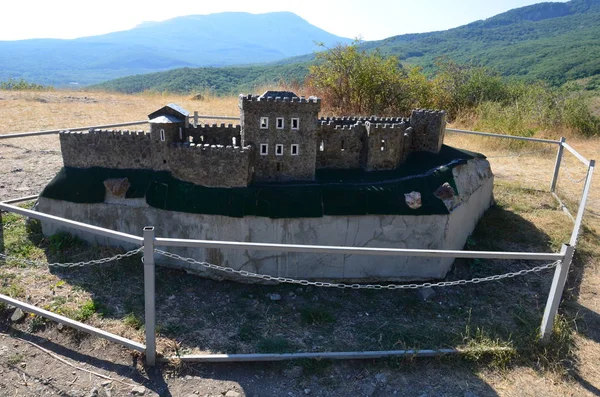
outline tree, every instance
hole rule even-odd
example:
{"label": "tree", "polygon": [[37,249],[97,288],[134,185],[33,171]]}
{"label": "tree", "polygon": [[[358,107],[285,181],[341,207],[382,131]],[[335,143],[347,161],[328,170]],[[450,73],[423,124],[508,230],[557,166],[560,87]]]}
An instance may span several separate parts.
{"label": "tree", "polygon": [[314,64],[309,68],[308,83],[324,100],[334,111],[345,114],[368,115],[405,114],[419,105],[423,97],[422,93],[426,91],[430,85],[426,78],[422,75],[418,69],[404,70],[396,57],[392,56],[383,56],[378,51],[369,52],[359,49],[359,40],[347,45],[339,45],[316,54]]}

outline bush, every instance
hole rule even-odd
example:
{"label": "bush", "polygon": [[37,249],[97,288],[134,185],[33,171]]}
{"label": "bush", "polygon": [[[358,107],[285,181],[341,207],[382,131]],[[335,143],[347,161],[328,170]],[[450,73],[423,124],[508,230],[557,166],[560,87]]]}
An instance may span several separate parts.
{"label": "bush", "polygon": [[315,64],[309,68],[308,83],[323,99],[333,111],[346,114],[369,115],[405,114],[413,108],[418,107],[422,100],[428,96],[430,84],[419,69],[404,70],[397,58],[392,56],[386,57],[376,51],[370,52],[358,48],[359,41],[355,42],[349,45],[340,45],[322,52],[317,53]]}
{"label": "bush", "polygon": [[27,91],[44,91],[53,90],[53,86],[46,86],[38,84],[28,82],[22,79],[17,80],[15,79],[10,79],[4,82],[0,82],[0,90],[4,90]]}

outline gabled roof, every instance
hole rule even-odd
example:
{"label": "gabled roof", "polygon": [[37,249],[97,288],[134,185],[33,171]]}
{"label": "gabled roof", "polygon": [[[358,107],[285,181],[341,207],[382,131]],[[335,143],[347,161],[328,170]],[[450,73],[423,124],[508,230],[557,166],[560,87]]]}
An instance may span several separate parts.
{"label": "gabled roof", "polygon": [[149,119],[151,120],[155,119],[160,116],[172,116],[178,119],[177,121],[170,119],[170,122],[182,122],[189,116],[189,112],[178,105],[172,103],[167,105],[148,115]]}
{"label": "gabled roof", "polygon": [[264,92],[261,96],[261,98],[268,97],[277,98],[275,97],[286,98],[298,98],[298,97],[294,92],[288,91],[271,91],[269,90]]}
{"label": "gabled roof", "polygon": [[170,115],[162,115],[149,120],[149,123],[165,124],[174,123],[180,123],[184,121],[181,118]]}

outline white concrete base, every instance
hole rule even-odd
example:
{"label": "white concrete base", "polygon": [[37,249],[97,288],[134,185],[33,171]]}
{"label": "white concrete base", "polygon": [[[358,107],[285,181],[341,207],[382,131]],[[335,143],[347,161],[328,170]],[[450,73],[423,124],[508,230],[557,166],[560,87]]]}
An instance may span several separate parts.
{"label": "white concrete base", "polygon": [[[487,160],[476,159],[453,169],[459,196],[450,214],[421,216],[399,215],[327,216],[319,218],[303,218],[273,219],[261,217],[234,218],[225,216],[194,214],[166,211],[150,207],[140,200],[125,204],[117,202],[94,204],[79,204],[40,197],[36,207],[38,211],[123,232],[142,236],[143,226],[155,226],[156,236],[176,238],[342,246],[439,249],[460,250],[480,218],[493,202],[493,177]],[[430,258],[345,255],[325,255],[239,250],[169,248],[170,252],[223,266],[277,276],[315,280],[331,280],[351,282],[402,281],[444,278],[452,266],[453,258]],[[114,241],[44,222],[42,226],[45,236],[61,231],[67,231],[89,242],[130,247]],[[183,268],[213,278],[226,278],[232,275],[181,262],[170,262],[161,256],[156,256],[157,263]],[[247,283],[257,279],[245,279]]]}

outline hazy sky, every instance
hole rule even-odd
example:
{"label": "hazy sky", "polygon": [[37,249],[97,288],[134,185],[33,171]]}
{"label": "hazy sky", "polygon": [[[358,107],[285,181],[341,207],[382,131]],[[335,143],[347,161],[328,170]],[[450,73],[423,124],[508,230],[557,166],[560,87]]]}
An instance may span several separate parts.
{"label": "hazy sky", "polygon": [[230,11],[241,11],[255,13],[278,11],[292,11],[316,26],[338,35],[352,38],[360,36],[366,40],[380,39],[399,34],[424,32],[447,29],[492,16],[510,9],[541,2],[537,0],[503,0],[499,1],[481,0],[325,0],[267,0],[263,1],[249,0],[173,0],[169,1],[143,0],[103,0],[99,1],[71,0],[34,0],[24,1],[4,0],[2,6],[2,21],[0,25],[0,40],[15,40],[31,38],[74,38],[130,29],[144,21],[160,21],[183,15],[202,14]]}

